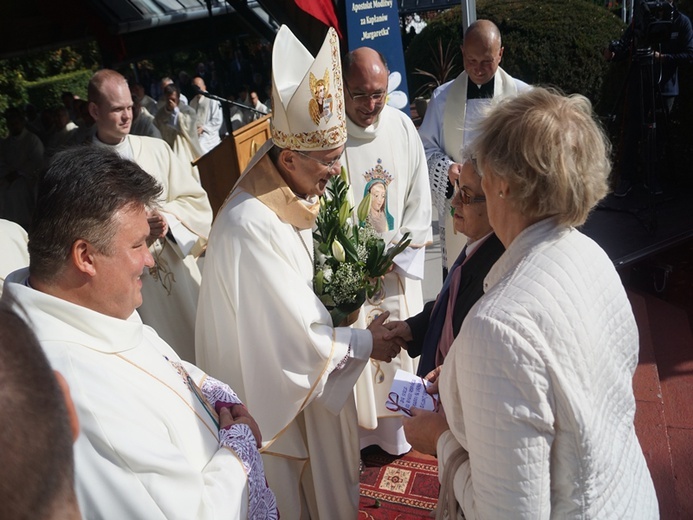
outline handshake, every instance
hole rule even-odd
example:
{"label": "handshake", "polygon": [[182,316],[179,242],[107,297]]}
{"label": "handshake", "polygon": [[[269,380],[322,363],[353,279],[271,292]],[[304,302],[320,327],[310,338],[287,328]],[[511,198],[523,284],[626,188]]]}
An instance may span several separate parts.
{"label": "handshake", "polygon": [[373,346],[371,358],[381,361],[390,362],[403,349],[407,350],[407,342],[412,340],[412,335],[409,325],[403,321],[396,321],[385,323],[390,313],[387,311],[378,316],[368,327],[373,339]]}

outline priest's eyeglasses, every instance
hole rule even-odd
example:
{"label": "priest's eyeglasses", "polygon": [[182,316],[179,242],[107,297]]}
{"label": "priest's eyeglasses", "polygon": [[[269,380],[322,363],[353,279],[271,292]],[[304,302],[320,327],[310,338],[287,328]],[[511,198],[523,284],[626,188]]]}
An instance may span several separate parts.
{"label": "priest's eyeglasses", "polygon": [[355,103],[367,103],[368,101],[372,101],[375,103],[381,103],[387,94],[387,91],[381,91],[368,94],[366,93],[353,95],[345,81],[344,84],[349,95]]}
{"label": "priest's eyeglasses", "polygon": [[456,194],[460,197],[462,204],[467,205],[484,202],[486,201],[486,196],[476,196],[470,192],[469,188],[465,186],[460,187],[459,182],[455,181]]}
{"label": "priest's eyeglasses", "polygon": [[291,150],[294,152],[322,165],[326,167],[328,171],[331,171],[341,158],[341,156],[329,162],[325,162],[308,154],[298,150]]}

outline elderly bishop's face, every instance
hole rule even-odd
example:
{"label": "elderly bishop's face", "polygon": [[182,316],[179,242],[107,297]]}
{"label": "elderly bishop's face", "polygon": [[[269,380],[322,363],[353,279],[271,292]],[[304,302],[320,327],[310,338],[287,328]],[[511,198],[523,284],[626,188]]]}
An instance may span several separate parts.
{"label": "elderly bishop's face", "polygon": [[298,195],[303,197],[322,196],[326,189],[327,184],[332,177],[339,174],[341,167],[340,159],[344,150],[344,145],[331,150],[304,152],[289,150],[282,152],[290,154],[285,163],[286,168],[285,179],[289,187]]}

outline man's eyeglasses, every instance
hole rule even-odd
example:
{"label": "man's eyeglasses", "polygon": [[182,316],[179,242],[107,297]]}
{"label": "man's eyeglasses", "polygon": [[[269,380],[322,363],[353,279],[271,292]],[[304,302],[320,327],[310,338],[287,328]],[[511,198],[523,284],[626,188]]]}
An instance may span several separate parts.
{"label": "man's eyeglasses", "polygon": [[476,196],[470,193],[468,188],[465,186],[460,187],[459,182],[455,181],[456,191],[459,196],[463,205],[468,205],[487,201],[485,196]]}
{"label": "man's eyeglasses", "polygon": [[324,166],[329,170],[332,170],[337,162],[339,161],[341,157],[339,157],[329,162],[325,162],[308,154],[298,150],[292,150],[292,151]]}
{"label": "man's eyeglasses", "polygon": [[383,100],[388,93],[384,91],[376,92],[369,94],[358,94],[354,95],[350,90],[347,84],[345,82],[344,84],[349,95],[354,102],[361,103],[366,103],[371,100],[375,103],[379,103],[383,101]]}

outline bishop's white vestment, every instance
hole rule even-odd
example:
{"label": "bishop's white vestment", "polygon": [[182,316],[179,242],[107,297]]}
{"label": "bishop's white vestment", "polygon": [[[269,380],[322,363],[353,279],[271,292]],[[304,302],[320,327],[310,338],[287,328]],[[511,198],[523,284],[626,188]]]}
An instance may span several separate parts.
{"label": "bishop's white vestment", "polygon": [[27,319],[53,369],[59,371],[67,381],[80,423],[80,434],[74,446],[75,470],[75,487],[81,512],[87,519],[171,520],[234,518],[276,518],[273,496],[266,486],[255,439],[247,425],[234,425],[228,430],[219,430],[214,409],[217,400],[239,403],[232,390],[183,360],[149,327],[143,325],[136,311],[126,320],[115,318],[36,290],[27,285],[28,268],[13,272],[7,279],[3,299],[12,296],[19,305],[16,310]]}
{"label": "bishop's white vestment", "polygon": [[[194,328],[201,275],[196,259],[204,251],[212,220],[212,210],[206,193],[190,174],[190,170],[175,156],[169,146],[161,139],[128,135],[125,140],[114,148],[121,156],[132,160],[153,177],[163,186],[160,211],[167,219],[170,231],[166,238],[157,240],[150,248],[156,262],[156,267],[144,270],[142,288],[143,304],[138,310],[143,322],[152,327],[185,361],[194,362]],[[95,138],[94,142],[106,147]]]}
{"label": "bishop's white vestment", "polygon": [[[387,244],[395,245],[406,232],[410,233],[411,242],[409,248],[395,260],[396,268],[384,277],[383,289],[365,302],[354,327],[365,328],[380,314],[389,310],[391,320],[403,320],[420,312],[424,308],[421,283],[425,258],[425,245],[431,243],[431,199],[426,160],[422,143],[410,118],[400,111],[386,105],[374,123],[365,129],[347,119],[348,138],[343,162],[349,175],[354,205],[356,209],[369,191],[377,189],[384,190],[378,199],[382,205],[378,213],[384,216],[382,225],[375,226]],[[376,443],[390,453],[401,454],[411,449],[401,430],[401,414],[388,410],[385,406],[395,373],[399,368],[416,373],[415,361],[403,350],[392,362],[386,363],[371,359],[356,385],[356,399],[360,426],[366,430],[361,432],[361,448]],[[371,210],[376,212],[376,194],[371,193]]]}
{"label": "bishop's white vestment", "polygon": [[317,212],[317,198],[310,203],[297,197],[288,187],[265,152],[273,143],[269,140],[255,157],[218,214],[211,233],[200,296],[196,329],[196,355],[198,364],[212,375],[230,383],[247,405],[261,429],[264,443],[261,451],[269,484],[276,494],[282,520],[313,518],[354,520],[357,516],[359,495],[359,445],[353,388],[372,351],[371,332],[343,327],[333,329],[330,314],[313,292],[313,247],[312,228]]}

